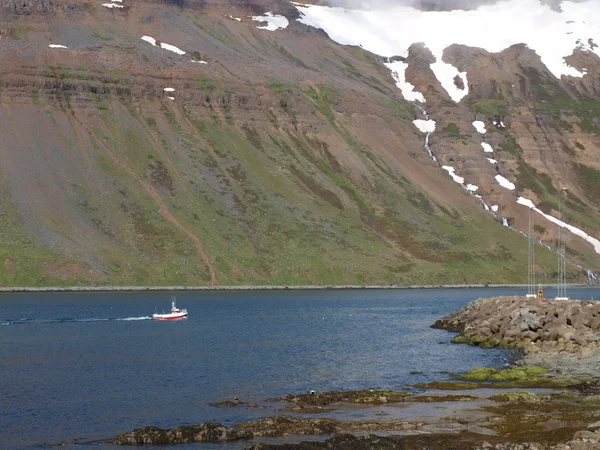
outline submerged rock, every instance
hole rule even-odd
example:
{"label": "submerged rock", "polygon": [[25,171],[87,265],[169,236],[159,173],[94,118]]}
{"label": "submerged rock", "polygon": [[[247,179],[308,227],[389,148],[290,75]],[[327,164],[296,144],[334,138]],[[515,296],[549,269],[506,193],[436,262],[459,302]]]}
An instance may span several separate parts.
{"label": "submerged rock", "polygon": [[334,403],[374,404],[383,404],[403,401],[413,394],[408,392],[400,392],[385,390],[358,390],[356,391],[342,391],[316,392],[307,394],[289,395],[284,396],[281,401],[304,406],[325,406]]}
{"label": "submerged rock", "polygon": [[256,404],[251,404],[241,401],[236,397],[232,400],[227,400],[219,402],[211,403],[210,404],[210,405],[218,408],[231,407],[241,407],[252,408],[256,408],[259,406]]}

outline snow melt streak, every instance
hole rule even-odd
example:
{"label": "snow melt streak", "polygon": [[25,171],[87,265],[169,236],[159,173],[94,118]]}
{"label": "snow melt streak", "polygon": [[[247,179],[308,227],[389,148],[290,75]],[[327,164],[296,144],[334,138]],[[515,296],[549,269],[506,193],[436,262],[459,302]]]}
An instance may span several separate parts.
{"label": "snow melt streak", "polygon": [[600,241],[590,236],[585,232],[558,219],[552,216],[546,214],[537,208],[535,206],[532,201],[523,197],[519,197],[517,201],[520,204],[530,208],[537,213],[541,215],[550,221],[556,224],[561,227],[565,228],[574,234],[582,238],[593,245],[594,249],[596,253],[600,254]]}
{"label": "snow melt streak", "polygon": [[456,182],[462,185],[464,184],[464,178],[456,175],[455,173],[455,169],[453,167],[449,166],[442,166],[442,169],[446,170],[453,179]]}
{"label": "snow melt streak", "polygon": [[408,64],[401,61],[390,62],[385,64],[392,72],[393,77],[396,82],[396,86],[400,89],[404,97],[408,101],[418,101],[422,103],[426,103],[426,100],[422,93],[418,92],[412,84],[406,81],[405,74]]}

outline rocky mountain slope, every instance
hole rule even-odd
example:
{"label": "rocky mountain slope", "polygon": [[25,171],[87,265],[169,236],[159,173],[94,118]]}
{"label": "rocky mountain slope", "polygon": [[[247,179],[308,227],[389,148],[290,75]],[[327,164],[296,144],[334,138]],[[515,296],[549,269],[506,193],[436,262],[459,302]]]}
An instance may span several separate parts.
{"label": "rocky mountain slope", "polygon": [[[587,72],[582,78],[554,76],[531,48],[519,44],[497,53],[457,44],[447,49],[443,58],[468,74],[468,96],[454,102],[432,69],[433,53],[416,42],[406,56],[383,55],[333,41],[324,31],[303,23],[301,9],[286,0],[183,0],[175,1],[7,0],[0,3],[0,285],[117,284],[439,284],[525,282],[528,240],[519,232],[527,229],[528,208],[516,202],[518,194],[532,201],[542,213],[556,217],[561,189],[567,186],[565,222],[592,237],[600,237],[600,161],[596,153],[600,140],[600,63],[594,51],[576,51],[568,61]],[[570,280],[587,280],[585,269],[600,270],[598,254],[588,239],[566,232]],[[388,66],[393,60],[407,64],[405,79],[426,96],[425,113],[405,98]],[[556,276],[556,255],[541,245],[536,253],[537,275],[548,282]],[[557,225],[536,214],[536,238],[549,247],[556,247]],[[424,147],[426,135],[412,121],[429,118],[437,123],[429,138],[434,161]],[[482,150],[482,140],[495,148],[493,165]],[[456,183],[442,167],[452,167],[464,182]],[[504,189],[495,179],[499,174],[516,188]],[[474,120],[486,126],[484,136],[473,125]]]}

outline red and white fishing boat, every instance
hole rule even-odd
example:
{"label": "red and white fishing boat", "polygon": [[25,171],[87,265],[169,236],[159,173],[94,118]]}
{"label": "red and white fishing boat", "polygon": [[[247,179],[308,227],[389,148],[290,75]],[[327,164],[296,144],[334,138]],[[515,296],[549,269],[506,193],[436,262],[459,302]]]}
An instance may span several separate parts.
{"label": "red and white fishing boat", "polygon": [[159,314],[157,313],[153,314],[153,318],[161,320],[172,320],[187,317],[188,314],[187,309],[178,309],[176,306],[176,300],[174,295],[171,299],[172,301],[172,307],[170,313],[165,313]]}

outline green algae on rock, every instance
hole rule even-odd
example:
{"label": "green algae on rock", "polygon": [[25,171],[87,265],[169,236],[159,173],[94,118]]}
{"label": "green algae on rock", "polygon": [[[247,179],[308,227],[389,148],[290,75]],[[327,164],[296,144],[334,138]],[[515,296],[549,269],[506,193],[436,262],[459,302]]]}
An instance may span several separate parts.
{"label": "green algae on rock", "polygon": [[497,394],[489,398],[491,400],[504,403],[536,403],[540,402],[539,397],[535,394],[531,392],[525,391],[518,391],[516,392],[509,392],[505,393]]}
{"label": "green algae on rock", "polygon": [[546,374],[548,371],[544,368],[532,366],[516,366],[504,369],[484,368],[475,368],[463,375],[458,376],[457,379],[465,381],[473,381],[482,382],[486,381],[493,382],[518,381],[531,381],[538,380],[541,374]]}

